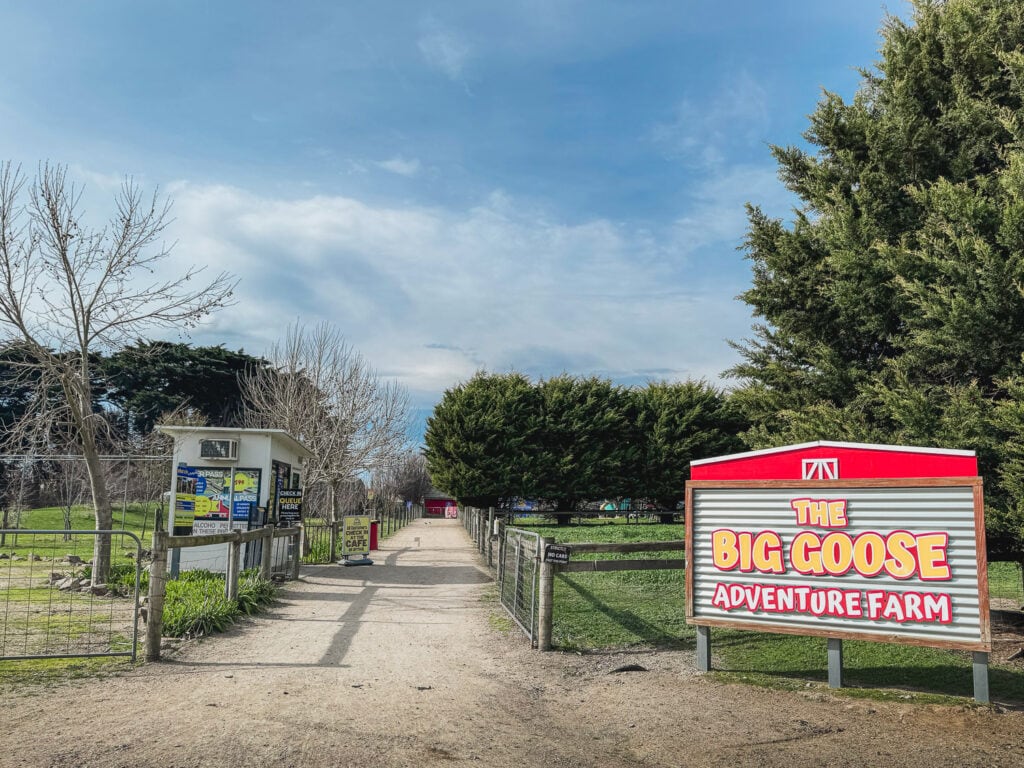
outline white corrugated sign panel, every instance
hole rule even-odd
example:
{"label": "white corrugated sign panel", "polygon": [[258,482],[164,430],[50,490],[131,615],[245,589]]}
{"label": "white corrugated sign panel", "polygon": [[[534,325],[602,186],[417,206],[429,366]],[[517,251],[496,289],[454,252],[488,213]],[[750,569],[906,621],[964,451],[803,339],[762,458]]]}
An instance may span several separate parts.
{"label": "white corrugated sign panel", "polygon": [[[813,634],[896,636],[922,643],[977,645],[988,643],[987,605],[980,605],[973,488],[969,486],[912,487],[836,487],[826,488],[694,487],[692,498],[692,560],[688,565],[693,583],[692,617],[695,623],[727,621]],[[823,537],[837,531],[854,538],[870,531],[884,536],[900,530],[915,534],[946,532],[949,538],[943,552],[949,567],[948,578],[924,581],[916,571],[910,578],[896,578],[885,571],[868,578],[851,569],[846,575],[804,575],[794,568],[792,547],[795,536],[806,530]],[[712,534],[722,530],[753,533],[772,531],[778,534],[784,572],[778,574],[716,567]],[[807,498],[821,500],[845,500],[845,524],[832,527],[799,523],[792,501]],[[852,612],[854,616],[816,615],[828,602],[827,589],[842,589],[843,607],[832,614]],[[724,544],[719,540],[719,565],[730,565],[731,542]],[[760,565],[775,568],[762,556]],[[840,563],[843,557],[832,556],[831,563]],[[834,551],[841,555],[841,540]]]}

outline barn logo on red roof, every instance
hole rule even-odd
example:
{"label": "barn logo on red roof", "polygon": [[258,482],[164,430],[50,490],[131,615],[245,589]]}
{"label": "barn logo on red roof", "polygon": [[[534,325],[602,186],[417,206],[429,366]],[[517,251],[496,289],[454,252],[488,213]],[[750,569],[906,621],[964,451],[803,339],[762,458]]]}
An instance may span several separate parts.
{"label": "barn logo on red roof", "polygon": [[839,478],[838,458],[814,458],[814,459],[802,459],[802,479],[807,480],[834,480]]}

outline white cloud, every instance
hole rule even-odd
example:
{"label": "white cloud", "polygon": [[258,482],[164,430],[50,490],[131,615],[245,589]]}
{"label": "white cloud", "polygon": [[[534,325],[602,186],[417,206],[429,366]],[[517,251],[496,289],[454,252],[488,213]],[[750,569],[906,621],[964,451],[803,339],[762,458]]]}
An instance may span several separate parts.
{"label": "white cloud", "polygon": [[[240,276],[237,305],[215,315],[196,340],[203,343],[226,343],[259,354],[296,319],[333,321],[375,366],[423,397],[433,396],[482,367],[496,371],[519,369],[538,376],[561,372],[596,373],[621,380],[693,376],[715,379],[735,358],[723,339],[747,335],[748,310],[733,300],[737,285],[722,292],[696,279],[679,282],[679,261],[685,249],[675,230],[658,237],[601,219],[572,224],[550,220],[538,212],[524,213],[509,196],[497,192],[469,210],[369,205],[353,198],[320,196],[289,200],[257,196],[234,187],[181,184],[171,191],[175,199],[177,255]],[[703,242],[720,242],[727,234],[710,223]],[[699,219],[682,220],[692,234],[700,228]],[[723,246],[725,258],[739,262],[729,243]]]}
{"label": "white cloud", "polygon": [[695,167],[707,168],[720,166],[732,154],[736,144],[751,145],[764,140],[769,123],[768,96],[764,88],[746,72],[739,72],[706,103],[697,103],[685,98],[676,107],[674,116],[670,121],[656,124],[650,132],[650,138],[670,154]]}
{"label": "white cloud", "polygon": [[412,177],[417,176],[421,168],[421,164],[419,160],[415,158],[409,159],[399,156],[397,156],[387,160],[375,163],[375,165],[382,169],[401,176]]}
{"label": "white cloud", "polygon": [[460,34],[429,18],[425,23],[425,31],[418,40],[418,47],[424,59],[429,66],[441,72],[453,81],[462,82],[464,69],[472,52],[471,47]]}
{"label": "white cloud", "polygon": [[747,227],[745,203],[749,201],[761,205],[768,215],[786,216],[785,205],[793,199],[779,181],[775,167],[759,166],[734,166],[710,175],[695,186],[691,196],[693,202],[685,214],[674,220],[672,240],[680,252],[689,255],[708,245],[739,247]]}

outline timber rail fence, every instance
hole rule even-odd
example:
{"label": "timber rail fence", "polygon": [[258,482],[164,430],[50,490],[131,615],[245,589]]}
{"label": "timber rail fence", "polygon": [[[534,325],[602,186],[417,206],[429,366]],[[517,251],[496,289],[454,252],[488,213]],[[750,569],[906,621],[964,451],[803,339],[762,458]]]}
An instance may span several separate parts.
{"label": "timber rail fence", "polygon": [[[160,531],[154,533],[147,608],[145,661],[156,661],[160,660],[164,605],[168,575],[168,554],[169,550],[224,544],[228,547],[225,587],[226,597],[231,600],[237,599],[239,579],[241,571],[241,544],[252,542],[261,542],[260,573],[263,578],[270,579],[276,570],[284,572],[286,578],[297,579],[299,574],[301,527],[279,528],[268,526],[249,531],[234,531],[217,534],[176,536]],[[286,556],[283,561],[276,556],[274,542],[278,539],[287,539]]]}
{"label": "timber rail fence", "polygon": [[[340,548],[342,522],[309,517],[303,524],[302,563],[307,564],[327,564],[336,562],[341,556]],[[368,515],[377,522],[379,538],[389,537],[416,519],[423,517],[423,506],[418,504],[409,505],[393,502],[373,503],[364,510],[355,510],[346,514]]]}
{"label": "timber rail fence", "polygon": [[[497,535],[485,535],[482,530],[494,531],[494,512],[468,508],[463,522],[481,553],[493,564],[494,539],[498,545],[497,570],[496,575],[502,604],[539,650],[551,650],[555,575],[559,573],[608,572],[658,570],[685,570],[685,558],[629,559],[596,559],[574,560],[573,556],[610,553],[617,554],[671,552],[685,552],[684,540],[639,542],[597,542],[556,544],[554,537],[541,537],[537,532],[509,526],[499,519]],[[564,562],[550,562],[548,555],[550,547],[557,547]]]}

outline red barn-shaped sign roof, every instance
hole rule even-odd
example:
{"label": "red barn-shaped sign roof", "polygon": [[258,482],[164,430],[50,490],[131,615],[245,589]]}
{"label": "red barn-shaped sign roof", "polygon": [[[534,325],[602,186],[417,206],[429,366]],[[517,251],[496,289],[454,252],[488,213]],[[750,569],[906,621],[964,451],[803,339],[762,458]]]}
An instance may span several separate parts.
{"label": "red barn-shaped sign roof", "polygon": [[705,459],[691,462],[691,480],[804,480],[974,477],[978,475],[976,454],[972,451],[916,447],[819,441]]}

